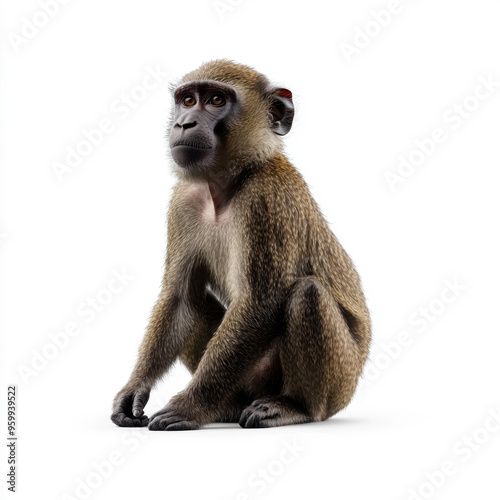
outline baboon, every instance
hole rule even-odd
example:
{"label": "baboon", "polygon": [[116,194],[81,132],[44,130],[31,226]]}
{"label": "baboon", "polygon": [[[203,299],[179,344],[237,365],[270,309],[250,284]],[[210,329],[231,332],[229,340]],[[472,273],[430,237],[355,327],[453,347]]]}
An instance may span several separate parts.
{"label": "baboon", "polygon": [[[178,179],[169,206],[166,262],[161,291],[139,350],[138,359],[129,380],[114,400],[111,421],[120,426],[148,426],[152,430],[189,430],[214,422],[238,422],[243,428],[279,426],[325,420],[345,407],[351,400],[368,353],[371,334],[369,314],[358,275],[350,259],[329,228],[301,175],[283,154],[282,138],[292,127],[294,109],[291,90],[273,87],[267,78],[251,68],[226,60],[214,60],[185,75],[177,86],[172,88],[174,105],[168,135],[174,171]],[[143,412],[151,390],[178,357],[193,374],[189,385],[149,419]]]}

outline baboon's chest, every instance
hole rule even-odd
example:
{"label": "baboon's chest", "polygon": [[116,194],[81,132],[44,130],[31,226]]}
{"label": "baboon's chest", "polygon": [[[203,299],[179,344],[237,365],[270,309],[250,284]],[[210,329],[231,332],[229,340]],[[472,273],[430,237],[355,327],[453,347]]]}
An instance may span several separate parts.
{"label": "baboon's chest", "polygon": [[230,300],[234,299],[241,290],[241,246],[234,218],[234,208],[230,202],[222,206],[215,203],[208,186],[202,184],[190,187],[185,193],[184,202],[185,209],[183,229],[185,236],[184,242],[188,250],[197,258],[201,257],[209,267],[214,283],[211,284],[220,290]]}

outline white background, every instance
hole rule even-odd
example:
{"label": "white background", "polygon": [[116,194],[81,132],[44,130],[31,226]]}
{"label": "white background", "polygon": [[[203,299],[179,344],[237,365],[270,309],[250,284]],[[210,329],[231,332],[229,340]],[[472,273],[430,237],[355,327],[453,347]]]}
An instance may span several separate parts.
{"label": "white background", "polygon": [[[500,83],[500,5],[494,0],[403,1],[386,26],[370,23],[368,40],[361,33],[389,1],[235,1],[217,10],[211,1],[69,1],[42,27],[19,44],[24,25],[42,9],[36,0],[1,3],[1,218],[2,436],[6,435],[5,420],[7,383],[18,384],[18,494],[20,499],[123,498],[242,499],[246,498],[441,499],[499,498],[500,425],[488,415],[500,412],[499,390],[498,257],[500,90],[498,83],[481,102],[473,97],[481,78]],[[112,398],[127,380],[160,285],[166,237],[165,213],[174,179],[170,172],[164,135],[170,107],[168,83],[207,60],[223,57],[249,64],[295,93],[296,121],[285,141],[288,156],[302,173],[336,234],[360,271],[373,319],[374,341],[365,379],[350,407],[327,422],[265,430],[244,430],[235,425],[214,425],[200,431],[154,433],[117,428],[109,419]],[[105,117],[115,126],[78,166],[58,179],[53,168]],[[386,175],[417,148],[415,141],[427,139],[440,127],[447,138],[391,191]],[[188,383],[189,373],[178,364],[153,394],[146,413],[156,411]],[[88,297],[110,298],[105,290],[115,269],[134,278],[93,317],[84,313]],[[51,338],[73,321],[80,330],[55,354]],[[145,93],[138,89],[149,68],[160,68],[161,83]],[[116,100],[133,92],[142,99],[133,110],[118,112]],[[2,493],[6,491],[7,448],[2,442]],[[464,101],[470,109],[468,118],[453,118]],[[111,460],[116,464],[98,474],[93,464]],[[349,61],[342,46],[359,44]],[[33,365],[39,368],[24,378],[19,370]],[[447,462],[449,475],[436,473]],[[296,448],[296,455],[284,451],[286,444]]]}

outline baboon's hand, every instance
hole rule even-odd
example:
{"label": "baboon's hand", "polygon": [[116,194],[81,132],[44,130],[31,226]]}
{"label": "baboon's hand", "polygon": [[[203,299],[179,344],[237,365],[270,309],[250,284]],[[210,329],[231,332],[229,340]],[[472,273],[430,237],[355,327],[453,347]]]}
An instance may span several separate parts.
{"label": "baboon's hand", "polygon": [[149,430],[192,430],[200,428],[200,423],[196,416],[196,409],[182,393],[175,396],[166,407],[152,415],[149,424]]}
{"label": "baboon's hand", "polygon": [[140,427],[147,426],[149,421],[148,417],[144,413],[144,408],[149,399],[150,389],[140,388],[142,389],[131,389],[125,388],[117,394],[114,401],[111,419],[116,425],[124,427]]}

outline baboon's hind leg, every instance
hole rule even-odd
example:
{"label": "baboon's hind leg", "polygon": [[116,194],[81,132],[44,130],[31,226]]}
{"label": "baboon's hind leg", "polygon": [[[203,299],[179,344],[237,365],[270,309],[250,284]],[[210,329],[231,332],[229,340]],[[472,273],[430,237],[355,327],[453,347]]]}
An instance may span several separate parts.
{"label": "baboon's hind leg", "polygon": [[197,304],[190,312],[192,322],[191,333],[180,355],[180,358],[192,374],[194,373],[205,351],[207,345],[210,340],[219,326],[224,316],[226,309],[212,293],[207,289],[205,299],[201,304]]}
{"label": "baboon's hind leg", "polygon": [[353,395],[362,365],[358,346],[351,333],[338,305],[327,288],[315,277],[300,278],[296,283],[286,308],[284,332],[280,344],[280,358],[283,377],[283,386],[280,395],[258,398],[242,412],[239,424],[243,427],[269,427],[325,420],[347,405]]}

